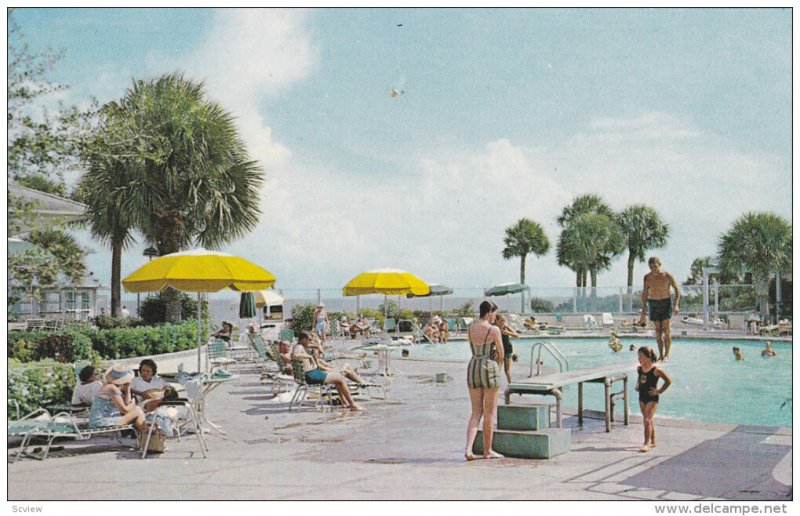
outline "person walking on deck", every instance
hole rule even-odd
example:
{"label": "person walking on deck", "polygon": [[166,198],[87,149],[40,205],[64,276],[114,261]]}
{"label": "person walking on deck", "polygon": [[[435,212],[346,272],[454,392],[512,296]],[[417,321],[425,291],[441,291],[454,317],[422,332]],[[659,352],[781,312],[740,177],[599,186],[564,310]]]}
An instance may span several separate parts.
{"label": "person walking on deck", "polygon": [[[645,326],[648,315],[654,325],[659,354],[656,361],[668,361],[671,347],[670,320],[673,314],[679,314],[679,303],[681,295],[678,284],[672,275],[662,270],[660,259],[654,256],[647,261],[651,272],[645,275],[642,297],[642,307],[640,324]],[[675,300],[673,304],[669,287],[675,288]]]}

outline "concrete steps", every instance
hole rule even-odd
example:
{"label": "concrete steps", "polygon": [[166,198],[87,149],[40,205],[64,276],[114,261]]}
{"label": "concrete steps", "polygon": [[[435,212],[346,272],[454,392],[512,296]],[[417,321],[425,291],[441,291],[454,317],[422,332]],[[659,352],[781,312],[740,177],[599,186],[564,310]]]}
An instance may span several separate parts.
{"label": "concrete steps", "polygon": [[[509,457],[533,459],[548,459],[567,452],[571,450],[571,429],[550,428],[550,405],[543,404],[533,405],[498,405],[498,420],[497,429],[494,433],[492,446],[494,450],[503,455]],[[473,454],[483,455],[483,432],[479,431],[473,446]]]}

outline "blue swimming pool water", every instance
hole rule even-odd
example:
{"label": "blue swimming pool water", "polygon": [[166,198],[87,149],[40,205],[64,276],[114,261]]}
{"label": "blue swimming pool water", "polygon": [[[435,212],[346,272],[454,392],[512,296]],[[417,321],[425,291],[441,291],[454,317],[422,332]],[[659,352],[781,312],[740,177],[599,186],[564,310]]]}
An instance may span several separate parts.
{"label": "blue swimming pool water", "polygon": [[[670,361],[664,368],[673,381],[671,388],[662,396],[657,415],[664,417],[708,422],[792,427],[792,403],[786,401],[792,397],[792,349],[790,343],[772,343],[778,357],[769,359],[760,357],[762,342],[706,340],[674,340],[672,346]],[[627,351],[631,343],[635,346],[648,345],[657,349],[654,339],[623,339],[624,350],[617,353],[611,351],[605,339],[550,339],[568,358],[571,370],[613,364],[634,364],[637,360],[636,351]],[[470,357],[469,345],[462,340],[446,344],[407,346],[411,358],[464,360],[465,366]],[[519,360],[514,369],[520,379],[527,378],[530,364],[530,351],[533,344],[548,339],[521,339],[512,341]],[[599,410],[603,405],[603,387],[598,384],[588,384],[585,389],[586,407]],[[637,393],[633,391],[635,370],[628,375],[632,413],[639,413]],[[577,387],[568,387],[564,394],[566,406],[577,406]],[[736,361],[732,352],[732,346],[741,347],[746,361]],[[558,368],[550,356],[543,353],[544,366]]]}

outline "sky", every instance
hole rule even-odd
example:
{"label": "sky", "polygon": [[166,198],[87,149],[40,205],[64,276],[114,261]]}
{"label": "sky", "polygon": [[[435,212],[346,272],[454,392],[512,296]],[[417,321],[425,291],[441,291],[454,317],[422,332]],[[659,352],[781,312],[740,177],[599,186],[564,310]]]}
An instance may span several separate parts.
{"label": "sky", "polygon": [[[176,71],[204,84],[209,97],[231,112],[251,155],[265,170],[260,222],[253,232],[222,249],[260,264],[277,276],[276,289],[337,289],[363,270],[388,267],[411,271],[427,281],[462,289],[477,289],[519,279],[519,259],[502,259],[504,230],[524,216],[542,225],[552,245],[549,254],[527,260],[527,283],[536,290],[572,287],[575,274],[556,264],[557,216],[577,195],[598,194],[616,211],[638,202],[654,207],[671,228],[668,246],[651,251],[680,282],[686,278],[694,258],[716,254],[718,238],[745,212],[770,210],[791,220],[792,196],[792,22],[790,9],[116,9],[19,9],[15,17],[33,49],[48,46],[66,51],[50,78],[69,87],[64,99],[82,106],[93,96],[102,103],[122,97],[134,79],[150,79]],[[104,285],[110,281],[110,251],[84,234],[81,239],[94,250],[86,262]],[[625,255],[599,275],[598,286],[619,288],[627,282]],[[123,278],[145,262],[141,241],[123,255]],[[646,266],[637,263],[634,282],[640,285]]]}

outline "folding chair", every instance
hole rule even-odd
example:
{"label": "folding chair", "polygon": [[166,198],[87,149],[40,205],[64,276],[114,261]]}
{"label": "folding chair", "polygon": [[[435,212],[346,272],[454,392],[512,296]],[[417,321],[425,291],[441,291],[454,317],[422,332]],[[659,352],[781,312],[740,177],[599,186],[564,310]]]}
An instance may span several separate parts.
{"label": "folding chair", "polygon": [[237,362],[233,359],[228,357],[227,354],[226,343],[220,339],[215,339],[207,345],[207,350],[208,362],[210,365],[211,372],[216,367],[221,367],[227,365],[235,364]]}
{"label": "folding chair", "polygon": [[[155,417],[163,407],[172,407],[184,409],[182,413],[178,412],[177,423],[175,430],[178,441],[181,442],[181,435],[190,429],[193,430],[199,441],[203,458],[207,458],[208,446],[201,427],[199,417],[195,408],[195,404],[192,399],[174,399],[172,400],[163,400],[158,409],[148,415],[150,426],[146,436],[144,444],[142,448],[142,458],[145,458],[147,451],[154,429],[157,425]],[[202,384],[193,388],[187,388],[187,395],[191,389],[195,395],[202,392]]]}
{"label": "folding chair", "polygon": [[269,344],[269,353],[265,348],[264,353],[266,357],[270,355],[277,367],[277,372],[273,373],[266,373],[266,377],[273,382],[273,394],[277,395],[282,392],[290,390],[295,383],[295,379],[288,367],[283,362],[280,356],[280,352],[278,346],[274,341]]}
{"label": "folding chair", "polygon": [[300,359],[293,359],[292,362],[294,380],[297,384],[297,387],[290,403],[289,410],[292,411],[294,404],[301,405],[308,395],[309,390],[314,390],[318,394],[318,398],[314,406],[321,407],[324,399],[326,396],[331,407],[333,404],[333,399],[331,391],[333,384],[318,384],[310,385],[306,383],[303,367],[303,361]]}

